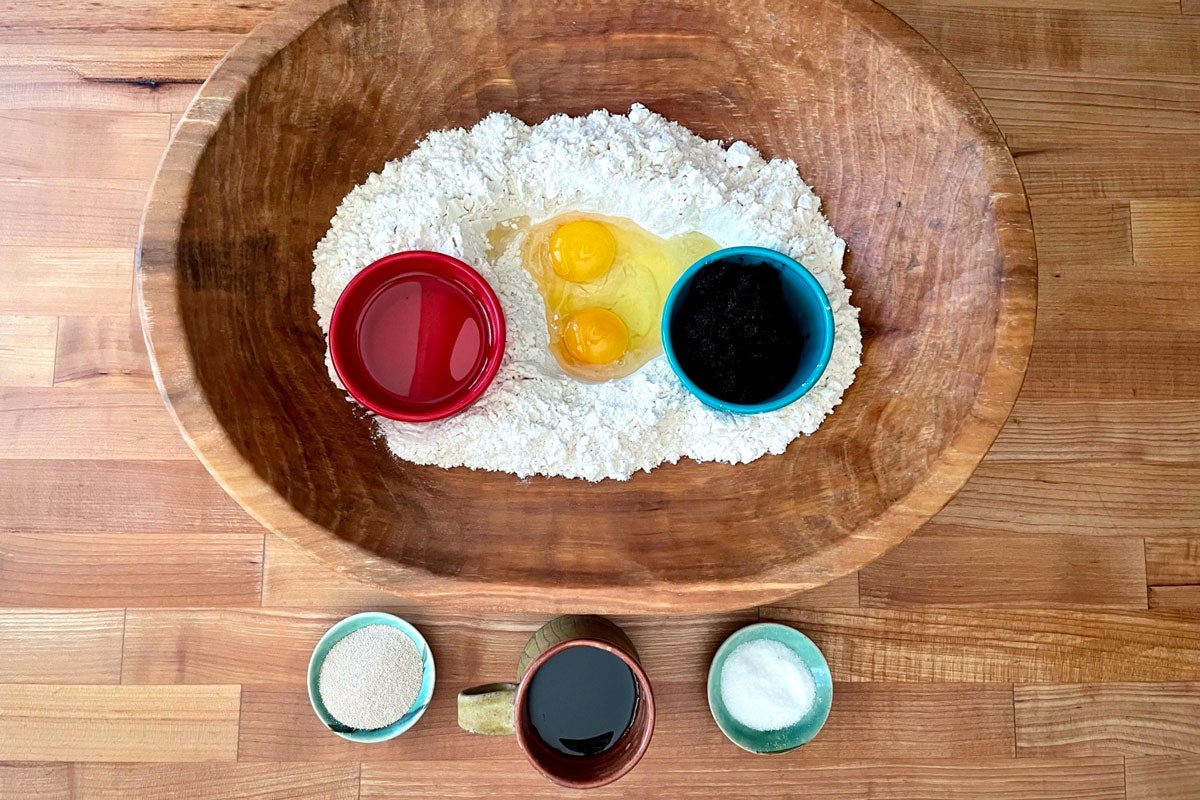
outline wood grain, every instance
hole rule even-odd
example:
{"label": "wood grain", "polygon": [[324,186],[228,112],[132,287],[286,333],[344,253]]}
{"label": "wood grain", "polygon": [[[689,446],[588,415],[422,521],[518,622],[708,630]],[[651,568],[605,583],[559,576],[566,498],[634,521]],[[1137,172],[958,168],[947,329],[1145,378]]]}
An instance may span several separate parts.
{"label": "wood grain", "polygon": [[1007,138],[1031,198],[1158,198],[1170,196],[1196,197],[1200,192],[1193,182],[1200,173],[1200,158],[1197,154],[1200,134],[1161,134],[1151,142],[1138,135],[1116,134],[1105,135],[1060,133],[1049,139],[1040,135],[1012,133]]}
{"label": "wood grain", "polygon": [[390,606],[402,602],[399,597],[376,586],[338,573],[333,568],[291,543],[274,534],[268,534],[266,538],[262,602],[264,606],[331,608],[366,608]]}
{"label": "wood grain", "polygon": [[776,607],[764,609],[763,617],[788,622],[806,633],[824,652],[836,681],[873,681],[1057,683],[1128,681],[1184,681],[1200,679],[1200,615],[1183,611],[1102,611],[1084,612],[1041,610],[906,610],[814,611]]}
{"label": "wood grain", "polygon": [[1186,331],[1096,330],[1055,331],[1039,329],[1035,339],[1033,356],[1022,394],[1023,399],[1154,400],[1195,400],[1200,394],[1200,373],[1187,367],[1200,362],[1200,342],[1194,334]]}
{"label": "wood grain", "polygon": [[[1134,255],[1138,263],[1165,264],[1184,269],[1193,268],[1200,257],[1200,201],[1171,199],[1167,200],[1138,200],[1130,203],[1132,245]],[[1200,315],[1194,304],[1190,306],[1194,314]]]}
{"label": "wood grain", "polygon": [[0,460],[0,530],[36,533],[225,533],[261,535],[263,529],[220,489],[197,461],[120,461]]}
{"label": "wood grain", "polygon": [[1200,586],[1192,585],[1184,586],[1148,586],[1148,600],[1150,608],[1171,609],[1200,609]]}
{"label": "wood grain", "polygon": [[[1200,468],[1193,464],[1109,464],[1085,461],[1007,462],[986,460],[961,492],[922,532],[927,535],[944,532],[954,534],[969,533],[1117,535],[1126,536],[1161,535],[1188,536],[1200,528]],[[1047,450],[1044,457],[1051,458],[1056,454]]]}
{"label": "wood grain", "polygon": [[1125,763],[1127,800],[1191,800],[1200,786],[1200,758],[1158,757],[1126,758]]}
{"label": "wood grain", "polygon": [[[1197,330],[1200,326],[1200,291],[1189,278],[1195,262],[1178,258],[1179,251],[1168,244],[1163,247],[1152,245],[1147,237],[1157,235],[1152,231],[1143,231],[1135,248],[1129,201],[1069,200],[1033,203],[1041,279],[1039,290],[1039,326],[1045,329],[1164,330]],[[1132,206],[1157,208],[1161,201],[1133,201]],[[1164,216],[1179,211],[1178,201],[1167,201]],[[1178,235],[1186,237],[1187,224],[1180,219]],[[1140,227],[1145,228],[1150,218],[1143,212]],[[1170,226],[1168,217],[1161,224]]]}
{"label": "wood grain", "polygon": [[131,307],[134,252],[132,248],[47,247],[13,247],[0,244],[0,281],[8,290],[0,294],[0,312],[7,314],[18,312],[46,315],[75,314],[107,314],[118,313]]}
{"label": "wood grain", "polygon": [[[1085,133],[1130,133],[1142,135],[1200,132],[1200,75],[1153,75],[1091,74],[1056,70],[968,69],[963,72],[1004,132],[1042,132],[1052,136],[1060,132]],[[1126,0],[1114,0],[1114,5],[1127,6]],[[1172,54],[1164,53],[1161,60],[1167,62]],[[1092,253],[1103,255],[1104,250],[1096,249]],[[1035,212],[1035,225],[1039,215]]]}
{"label": "wood grain", "polygon": [[160,84],[180,82],[200,85],[229,49],[241,41],[241,35],[204,32],[157,31],[36,31],[0,29],[0,67],[53,68],[69,71],[89,81],[139,85],[155,90]]}
{"label": "wood grain", "polygon": [[1200,539],[1190,538],[1152,537],[1145,540],[1149,602],[1151,608],[1200,608]]}
{"label": "wood grain", "polygon": [[[60,110],[10,110],[0,112],[0,126],[6,133],[0,141],[0,176],[17,178],[116,179],[150,178],[157,164],[156,154],[166,145],[170,132],[170,114]],[[105,158],[96,158],[97,148],[103,148]]]}
{"label": "wood grain", "polygon": [[1170,537],[1147,537],[1145,543],[1147,581],[1151,586],[1172,585],[1170,586],[1200,584],[1200,538]]}
{"label": "wood grain", "polygon": [[[0,459],[24,459],[127,460],[143,458],[157,461],[170,459],[191,460],[194,456],[179,436],[170,417],[162,408],[158,395],[148,388],[96,392],[87,388],[59,387],[52,389],[0,389]],[[97,431],[106,431],[106,437],[97,437]]]}
{"label": "wood grain", "polygon": [[128,684],[295,684],[298,676],[304,676],[313,647],[339,617],[335,615],[246,609],[181,611],[159,611],[130,609],[127,617],[121,682]]}
{"label": "wood grain", "polygon": [[1144,462],[1195,464],[1195,453],[1200,449],[1200,401],[1147,401],[1133,400],[1111,401],[1067,400],[1019,401],[984,464],[1016,460],[1061,462],[1066,461],[1118,463]]}
{"label": "wood grain", "polygon": [[56,29],[98,31],[125,31],[134,30],[187,32],[200,30],[245,33],[268,16],[270,12],[287,4],[285,0],[178,0],[168,3],[148,3],[143,0],[106,0],[99,19],[94,9],[51,0],[1,0],[0,5],[0,19],[10,20],[7,26],[34,29]]}
{"label": "wood grain", "polygon": [[168,686],[160,687],[40,685],[0,684],[0,760],[152,761],[194,761],[235,760],[237,752],[239,686]]}
{"label": "wood grain", "polygon": [[[266,543],[263,585],[263,605],[268,607],[361,608],[392,606],[404,602],[403,597],[383,590],[375,586],[335,572],[332,568],[280,537],[268,534]],[[786,602],[795,607],[820,608],[858,607],[859,603],[858,576],[856,572],[819,587],[788,598]]]}
{"label": "wood grain", "polygon": [[128,248],[135,245],[138,220],[146,189],[146,178],[91,179],[68,177],[26,179],[0,178],[0,242],[7,246]]}
{"label": "wood grain", "polygon": [[146,83],[89,80],[65,68],[51,65],[22,65],[9,62],[0,66],[0,110],[37,110],[60,109],[76,111],[115,111],[181,113],[195,94],[196,85],[189,83]]}
{"label": "wood grain", "polygon": [[1129,684],[1109,683],[1105,684],[1050,686],[1019,686],[1014,689],[1017,756],[1058,756],[1117,755],[1124,756],[1197,754],[1200,743],[1200,684],[1190,683]]}
{"label": "wood grain", "polygon": [[[994,438],[1020,388],[1032,332],[1036,273],[1031,226],[1018,172],[977,98],[948,64],[900,22],[867,1],[806,0],[785,8],[751,3],[732,18],[719,3],[696,0],[645,20],[608,5],[578,10],[570,30],[525,4],[492,16],[452,4],[342,3],[313,0],[294,6],[259,29],[218,69],[178,128],[149,201],[140,247],[144,318],[163,390],[182,429],[225,486],[271,528],[334,565],[390,589],[448,604],[515,610],[696,611],[744,606],[827,583],[880,554],[928,519],[963,483]],[[847,401],[811,440],[794,445],[785,456],[737,467],[687,462],[596,487],[560,478],[517,483],[510,475],[419,467],[395,460],[369,436],[368,423],[327,385],[322,334],[313,323],[309,256],[344,192],[426,130],[472,123],[489,110],[505,109],[530,120],[641,101],[650,84],[655,109],[711,138],[746,137],[770,155],[798,155],[853,254],[847,270],[872,340]],[[474,71],[424,61],[439,32],[452,30],[455,47],[481,54]],[[348,129],[312,124],[334,106],[357,121],[355,148],[343,146]],[[756,94],[734,119],[710,113],[713,90],[725,98]],[[377,94],[346,90],[375,75],[416,70],[422,81],[374,82]],[[874,75],[887,62],[888,91],[841,79],[847,70]],[[593,31],[620,31],[620,55],[590,37]],[[781,47],[763,48],[757,31],[773,31]],[[498,90],[493,66],[515,77]],[[802,474],[804,492],[778,490]],[[806,52],[805,69],[795,69],[790,53]]]}
{"label": "wood grain", "polygon": [[92,534],[81,536],[73,534],[0,532],[0,606],[84,608],[167,606],[174,605],[215,606],[257,604],[260,593],[262,534]]}
{"label": "wood grain", "polygon": [[0,764],[0,800],[28,800],[33,797],[42,800],[73,800],[70,780],[71,766],[67,764],[14,765]]}
{"label": "wood grain", "polygon": [[1105,607],[1145,608],[1147,604],[1145,560],[1142,541],[1136,538],[1040,536],[926,536],[919,533],[902,543],[895,550],[863,568],[859,576],[862,605],[868,607],[935,606],[1073,608]]}
{"label": "wood grain", "polygon": [[824,585],[783,599],[782,601],[791,607],[816,608],[851,608],[860,606],[859,591],[859,573],[852,573]]}
{"label": "wood grain", "polygon": [[[1060,10],[1091,12],[1117,12],[1137,14],[1177,14],[1179,10],[1176,0],[989,0],[987,7],[997,9]],[[922,7],[933,9],[940,7],[971,7],[975,5],[969,0],[930,0],[921,4]],[[904,6],[889,1],[886,5],[900,11],[902,15],[907,12]]]}
{"label": "wood grain", "polygon": [[[1011,686],[968,684],[836,683],[833,689],[836,700],[828,720],[817,737],[800,749],[787,755],[789,764],[810,766],[868,760],[925,760],[1010,758],[1014,751],[1014,730]],[[711,727],[703,682],[662,685],[656,682],[656,700],[663,711],[647,759],[668,759],[679,752],[716,763],[731,757],[729,741]],[[746,753],[737,764],[739,768],[760,760]]]}
{"label": "wood grain", "polygon": [[[807,767],[783,759],[747,761],[734,768],[677,760],[654,764],[654,770],[635,770],[620,784],[591,792],[589,798],[649,797],[669,786],[672,797],[699,800],[715,797],[750,800],[796,798],[798,791],[822,798],[853,798],[875,800],[1102,800],[1125,800],[1121,759],[1103,759],[974,761],[911,763],[844,763]],[[527,798],[560,798],[561,791],[538,779],[523,763],[513,763],[491,767],[485,772],[459,769],[458,761],[366,764],[362,767],[361,800],[381,800],[398,796],[431,796],[438,792],[464,800],[493,798],[496,784]]]}
{"label": "wood grain", "polygon": [[230,798],[252,798],[256,800],[358,800],[358,765],[221,763],[217,764],[170,764],[156,765],[78,764],[72,771],[73,800],[123,800],[128,797],[143,800],[226,800]]}
{"label": "wood grain", "polygon": [[151,389],[154,385],[149,362],[140,328],[130,314],[119,316],[62,317],[59,321],[54,374],[54,386],[102,385],[106,387]]}
{"label": "wood grain", "polygon": [[[1064,268],[1093,269],[1108,267],[1113,277],[1127,276],[1133,260],[1130,209],[1129,201],[1097,200],[1031,201],[1039,260],[1039,271],[1058,279]],[[1039,313],[1061,284],[1051,280],[1039,286]],[[1082,288],[1086,274],[1072,283],[1072,287]],[[1077,303],[1076,313],[1086,313],[1088,309],[1084,303]],[[1077,324],[1066,327],[1085,328],[1093,327]],[[1070,294],[1059,302],[1070,302]],[[1039,325],[1046,321],[1039,318]]]}
{"label": "wood grain", "polygon": [[[993,8],[966,2],[947,7],[930,6],[915,0],[890,0],[885,4],[913,26],[958,67],[967,71],[996,69],[1053,71],[1062,74],[1085,74],[1160,79],[1166,76],[1193,78],[1200,73],[1200,20],[1176,15],[1136,15],[1116,11],[1084,13],[1078,10]],[[1154,42],[1152,47],[1131,47],[1130,42]]]}
{"label": "wood grain", "polygon": [[947,684],[936,686],[905,684],[837,684],[838,706],[819,739],[812,742],[812,753],[804,752],[804,757],[848,760],[877,757],[903,759],[995,758],[1009,756],[1013,726],[1010,687]]}
{"label": "wood grain", "polygon": [[54,353],[59,321],[54,317],[0,315],[0,387],[43,387],[52,385],[55,362]]}
{"label": "wood grain", "polygon": [[18,610],[2,609],[0,613],[0,649],[5,655],[0,661],[0,683],[47,683],[112,684],[120,681],[124,617],[123,610],[83,611],[74,609],[58,610]]}

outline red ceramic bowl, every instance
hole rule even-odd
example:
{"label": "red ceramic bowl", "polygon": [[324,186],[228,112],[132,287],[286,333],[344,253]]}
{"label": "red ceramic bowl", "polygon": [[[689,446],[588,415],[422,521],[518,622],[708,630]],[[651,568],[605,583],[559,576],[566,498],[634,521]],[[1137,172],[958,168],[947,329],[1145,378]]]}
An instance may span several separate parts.
{"label": "red ceramic bowl", "polygon": [[335,370],[349,393],[369,410],[388,418],[410,422],[424,422],[444,418],[463,410],[481,396],[496,375],[502,359],[506,335],[504,315],[494,290],[473,268],[449,255],[428,251],[406,251],[384,257],[363,269],[347,284],[334,307],[329,332],[330,351]]}

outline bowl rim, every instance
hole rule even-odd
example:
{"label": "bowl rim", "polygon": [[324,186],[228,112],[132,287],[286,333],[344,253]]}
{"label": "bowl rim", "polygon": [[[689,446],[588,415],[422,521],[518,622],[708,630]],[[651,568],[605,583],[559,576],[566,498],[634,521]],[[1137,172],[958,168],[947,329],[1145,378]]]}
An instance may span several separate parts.
{"label": "bowl rim", "polygon": [[[315,714],[330,731],[347,740],[362,743],[375,743],[390,740],[411,729],[424,714],[430,704],[436,683],[436,668],[433,655],[427,641],[417,628],[403,618],[382,611],[367,611],[354,614],[337,621],[325,632],[314,646],[308,663],[306,678],[308,699]],[[417,646],[422,658],[423,671],[421,685],[412,704],[402,717],[389,725],[376,729],[351,729],[338,721],[328,712],[320,698],[318,685],[320,669],[331,648],[342,639],[356,631],[372,625],[382,625],[400,630]]]}
{"label": "bowl rim", "polygon": [[[494,290],[484,277],[465,262],[448,254],[426,250],[406,250],[390,254],[371,262],[353,275],[335,301],[326,337],[331,361],[343,386],[360,404],[380,416],[400,421],[418,423],[434,421],[455,415],[471,405],[488,389],[500,368],[506,344],[506,320],[499,300]],[[478,306],[487,322],[491,341],[484,360],[469,381],[464,381],[467,390],[451,401],[422,411],[408,411],[382,403],[365,392],[357,380],[347,378],[349,372],[345,365],[347,342],[337,343],[343,317],[352,312],[345,301],[351,291],[370,281],[380,279],[381,285],[415,272],[435,273],[440,277],[451,277]],[[360,317],[366,308],[365,304],[356,309]],[[380,278],[381,273],[386,273],[386,278]]]}
{"label": "bowl rim", "polygon": [[[806,744],[816,737],[827,721],[832,708],[834,688],[828,662],[820,648],[805,634],[792,626],[772,621],[765,621],[746,625],[733,632],[723,640],[711,659],[706,681],[706,695],[711,717],[724,736],[740,748],[756,755],[777,755],[790,752]],[[794,728],[808,721],[816,727],[809,733],[789,742],[787,746],[778,749],[764,750],[755,749],[746,737],[736,730],[727,729],[718,714],[718,708],[731,717],[719,695],[720,676],[718,668],[733,650],[745,643],[770,637],[759,635],[770,631],[778,632],[781,637],[801,644],[819,659],[819,674],[812,674],[819,691],[825,683],[828,687],[827,697],[818,696],[822,701],[818,706],[817,702],[803,718],[790,727]],[[808,657],[798,651],[789,643],[781,642],[798,656],[813,673]],[[770,735],[773,731],[763,731],[762,735]]]}
{"label": "bowl rim", "polygon": [[569,584],[549,579],[535,583],[484,577],[465,578],[437,574],[425,568],[384,559],[314,523],[292,505],[244,457],[207,402],[192,357],[180,309],[182,281],[178,267],[179,237],[187,210],[192,176],[221,123],[244,99],[254,76],[306,29],[349,0],[298,0],[276,11],[225,55],[198,91],[174,131],[159,164],[142,217],[136,254],[137,301],[152,373],[167,408],[189,446],[220,486],[261,524],[317,557],[337,572],[397,593],[461,608],[549,613],[587,610],[593,613],[696,613],[750,607],[825,584],[888,552],[945,506],[975,470],[1009,416],[1024,380],[1033,340],[1037,300],[1037,259],[1027,197],[1010,151],[985,106],[958,70],[929,42],[895,14],[869,0],[823,0],[895,50],[896,58],[919,74],[958,111],[979,140],[980,171],[989,185],[988,207],[997,239],[996,261],[1000,284],[994,340],[989,360],[981,371],[975,400],[955,434],[908,491],[844,538],[822,550],[820,559],[800,558],[784,561],[749,580],[735,578],[684,583],[660,581]]}
{"label": "bowl rim", "polygon": [[[798,260],[782,252],[765,247],[744,245],[720,249],[699,259],[684,271],[673,285],[665,301],[660,323],[660,336],[665,356],[672,370],[686,388],[706,405],[719,410],[744,414],[762,413],[778,410],[798,400],[812,389],[823,375],[831,359],[836,336],[835,318],[826,293],[814,275]],[[792,389],[781,393],[768,400],[757,403],[740,403],[724,400],[711,394],[695,384],[678,362],[671,331],[673,317],[683,296],[699,272],[717,262],[740,256],[749,256],[763,259],[779,271],[784,280],[800,286],[818,300],[822,312],[820,321],[821,353],[818,361],[803,381]]]}

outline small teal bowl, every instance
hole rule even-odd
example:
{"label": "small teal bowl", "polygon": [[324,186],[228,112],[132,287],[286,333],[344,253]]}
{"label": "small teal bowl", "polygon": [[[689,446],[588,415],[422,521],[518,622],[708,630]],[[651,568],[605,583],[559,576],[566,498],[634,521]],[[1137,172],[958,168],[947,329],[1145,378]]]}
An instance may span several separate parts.
{"label": "small teal bowl", "polygon": [[[387,741],[403,733],[413,726],[425,712],[432,697],[435,681],[435,667],[431,652],[426,641],[419,631],[404,619],[382,612],[365,612],[350,616],[336,623],[324,634],[315,647],[308,666],[307,677],[308,696],[314,711],[327,728],[342,738],[355,742],[368,743]],[[410,709],[397,721],[385,727],[374,729],[356,729],[338,722],[325,708],[318,690],[320,670],[330,649],[345,636],[370,625],[384,625],[400,630],[415,644],[422,658],[423,670],[421,685]]]}
{"label": "small teal bowl", "polygon": [[[805,635],[788,626],[775,623],[756,623],[740,629],[726,639],[716,652],[710,667],[707,684],[708,701],[711,713],[719,728],[733,743],[750,752],[761,755],[780,754],[796,749],[813,739],[826,722],[832,705],[833,685],[827,662],[817,646]],[[762,639],[776,640],[796,653],[812,674],[816,685],[816,697],[810,711],[793,726],[775,731],[759,731],[741,724],[728,712],[721,698],[721,672],[726,659],[736,648],[747,642]]]}
{"label": "small teal bowl", "polygon": [[[662,316],[661,336],[665,354],[672,369],[687,389],[706,405],[724,411],[747,414],[775,411],[797,400],[815,385],[829,364],[834,342],[834,317],[827,296],[816,278],[799,262],[779,252],[762,247],[742,246],[719,250],[697,261],[682,274],[668,295]],[[779,394],[763,402],[752,404],[733,403],[714,396],[697,386],[679,365],[672,342],[672,329],[676,312],[690,291],[692,281],[698,272],[717,261],[756,265],[766,263],[772,266],[780,273],[786,302],[807,336],[807,342],[801,354],[795,375]]]}

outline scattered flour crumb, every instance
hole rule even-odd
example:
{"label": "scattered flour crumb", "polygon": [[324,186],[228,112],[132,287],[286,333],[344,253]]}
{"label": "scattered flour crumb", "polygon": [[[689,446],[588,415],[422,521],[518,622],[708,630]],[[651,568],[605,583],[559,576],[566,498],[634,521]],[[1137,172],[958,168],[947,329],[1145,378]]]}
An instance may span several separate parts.
{"label": "scattered flour crumb", "polygon": [[[432,132],[406,157],[389,163],[346,196],[314,254],[315,309],[326,334],[335,301],[353,275],[373,261],[399,250],[428,249],[450,254],[475,267],[495,288],[506,314],[508,334],[504,361],[492,385],[474,405],[454,417],[432,423],[409,424],[376,417],[377,426],[393,453],[414,463],[502,471],[525,477],[538,474],[591,480],[620,479],[684,458],[737,464],[784,451],[799,434],[811,434],[840,401],[861,361],[861,332],[841,268],[845,247],[820,212],[820,203],[791,160],[765,160],[747,143],[707,141],[637,104],[624,116],[598,110],[584,117],[554,116],[532,127],[507,114],[491,114],[472,128]],[[686,390],[661,356],[625,379],[598,384],[575,381],[560,370],[549,352],[543,302],[531,277],[521,265],[519,236],[499,257],[489,261],[487,233],[499,222],[527,215],[534,224],[570,210],[629,218],[662,238],[699,230],[723,246],[758,245],[780,250],[803,262],[825,289],[835,314],[835,342],[830,364],[818,384],[800,400],[774,413],[739,415],[708,409]],[[330,378],[341,386],[326,352]]]}

